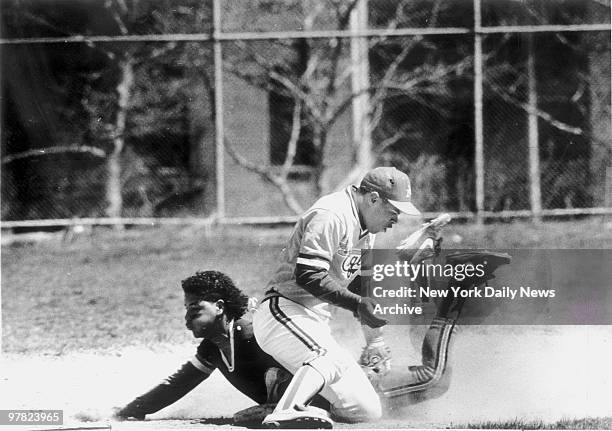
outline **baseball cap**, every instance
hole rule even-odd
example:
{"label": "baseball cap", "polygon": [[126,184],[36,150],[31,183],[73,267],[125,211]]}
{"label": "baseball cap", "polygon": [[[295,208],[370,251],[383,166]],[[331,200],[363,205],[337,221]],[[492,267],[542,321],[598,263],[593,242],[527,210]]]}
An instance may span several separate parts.
{"label": "baseball cap", "polygon": [[409,215],[421,215],[420,211],[411,203],[411,189],[409,177],[404,173],[393,167],[378,167],[368,172],[363,178],[360,184],[360,188],[370,191],[374,191],[379,192],[380,196],[388,200],[391,204],[402,212]]}

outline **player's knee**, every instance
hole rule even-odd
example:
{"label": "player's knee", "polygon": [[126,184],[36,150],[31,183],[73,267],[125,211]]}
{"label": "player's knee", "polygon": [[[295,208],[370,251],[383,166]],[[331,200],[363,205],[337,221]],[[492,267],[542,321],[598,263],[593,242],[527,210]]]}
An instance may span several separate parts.
{"label": "player's knee", "polygon": [[346,364],[344,364],[342,360],[335,359],[327,355],[322,355],[308,362],[307,364],[319,372],[325,381],[325,385],[329,385],[337,381],[344,373],[347,368]]}
{"label": "player's knee", "polygon": [[379,398],[377,397],[370,400],[366,400],[362,403],[348,407],[342,407],[332,406],[332,417],[336,420],[340,422],[352,423],[376,421],[382,417],[382,407]]}
{"label": "player's knee", "polygon": [[379,399],[377,397],[376,400],[372,400],[372,402],[367,405],[363,411],[363,415],[364,419],[362,420],[368,422],[372,421],[376,421],[382,417],[382,407]]}

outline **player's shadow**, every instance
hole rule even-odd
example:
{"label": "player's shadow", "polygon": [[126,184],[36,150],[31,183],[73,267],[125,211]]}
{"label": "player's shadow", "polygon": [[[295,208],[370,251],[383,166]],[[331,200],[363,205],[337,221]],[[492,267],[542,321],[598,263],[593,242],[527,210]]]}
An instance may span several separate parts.
{"label": "player's shadow", "polygon": [[206,425],[233,425],[233,419],[230,417],[218,417],[214,418],[202,418],[197,420],[198,423]]}
{"label": "player's shadow", "polygon": [[217,418],[202,418],[197,420],[198,423],[205,425],[216,425],[214,426],[228,425],[236,427],[242,427],[250,429],[263,429],[268,428],[262,424],[261,421],[255,421],[251,423],[242,423],[238,425],[234,423],[233,418],[223,417],[219,417]]}

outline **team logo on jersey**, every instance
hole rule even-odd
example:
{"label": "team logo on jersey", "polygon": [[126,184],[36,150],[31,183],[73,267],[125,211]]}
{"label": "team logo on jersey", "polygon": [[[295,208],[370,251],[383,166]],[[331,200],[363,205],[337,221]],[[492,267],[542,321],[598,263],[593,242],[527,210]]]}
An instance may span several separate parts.
{"label": "team logo on jersey", "polygon": [[355,272],[356,273],[360,268],[361,266],[361,254],[352,254],[344,259],[341,266],[344,273],[346,273],[347,278],[351,278]]}

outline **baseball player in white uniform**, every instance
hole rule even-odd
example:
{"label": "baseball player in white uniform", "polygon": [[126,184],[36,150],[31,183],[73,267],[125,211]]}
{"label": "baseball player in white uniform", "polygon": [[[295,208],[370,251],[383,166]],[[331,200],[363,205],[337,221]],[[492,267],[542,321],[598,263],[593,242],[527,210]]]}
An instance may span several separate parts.
{"label": "baseball player in white uniform", "polygon": [[280,258],[280,265],[269,284],[266,294],[254,315],[253,322],[254,334],[262,349],[295,376],[273,412],[264,419],[264,425],[282,427],[319,428],[331,428],[334,422],[325,411],[308,406],[309,401],[319,393],[331,403],[331,417],[342,422],[356,422],[376,420],[382,415],[380,399],[367,377],[350,353],[340,346],[332,336],[328,325],[331,305],[351,310],[368,329],[364,331],[367,342],[380,337],[380,328],[388,322],[374,314],[374,300],[355,293],[361,291],[359,272],[361,264],[361,249],[372,249],[375,234],[390,228],[397,222],[400,212],[411,215],[419,215],[418,211],[411,202],[410,182],[407,175],[394,168],[383,167],[370,170],[362,180],[359,187],[351,186],[341,191],[322,197],[300,217]]}

